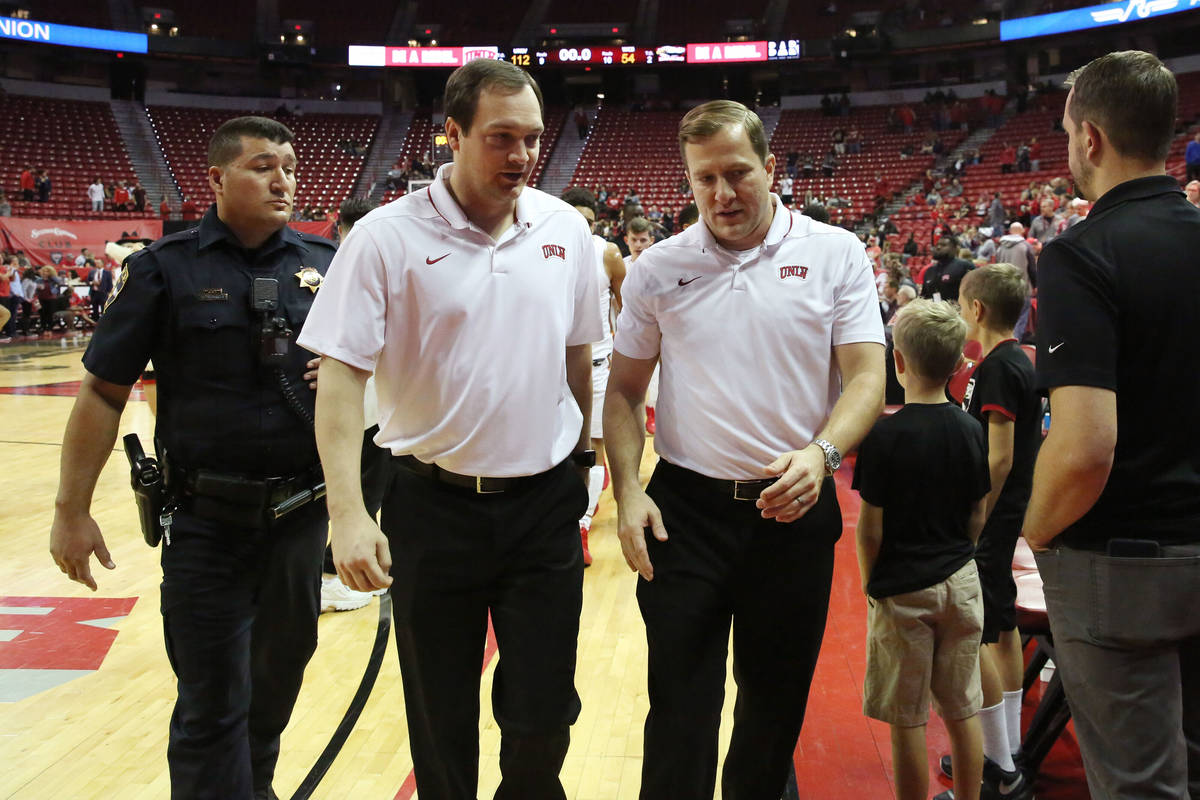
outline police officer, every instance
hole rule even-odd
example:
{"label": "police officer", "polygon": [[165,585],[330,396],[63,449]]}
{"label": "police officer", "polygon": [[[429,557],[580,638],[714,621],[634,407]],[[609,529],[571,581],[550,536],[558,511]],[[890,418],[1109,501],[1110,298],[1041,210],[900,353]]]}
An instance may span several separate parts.
{"label": "police officer", "polygon": [[305,666],[315,648],[321,556],[328,528],[324,502],[311,500],[321,479],[313,430],[312,356],[288,338],[302,325],[334,251],[332,242],[288,229],[296,186],[296,160],[289,128],[263,117],[242,117],[225,122],[210,140],[208,177],[217,201],[194,229],[166,237],[128,258],[84,359],[86,373],[67,425],[50,550],[58,566],[73,580],[96,589],[89,562],[92,555],[109,570],[115,567],[89,506],[98,475],[110,454],[130,388],[152,355],[160,392],[155,443],[167,473],[167,522],[163,534],[161,603],[168,657],[178,678],[178,697],[171,721],[168,752],[173,798],[274,799],[271,783],[282,733],[298,693]]}

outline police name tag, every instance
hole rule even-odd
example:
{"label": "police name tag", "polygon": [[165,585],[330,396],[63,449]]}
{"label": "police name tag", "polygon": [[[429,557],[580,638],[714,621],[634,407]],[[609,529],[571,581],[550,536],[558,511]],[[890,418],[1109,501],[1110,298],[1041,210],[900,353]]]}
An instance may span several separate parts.
{"label": "police name tag", "polygon": [[301,287],[310,289],[314,294],[321,285],[323,281],[323,277],[319,271],[312,267],[303,267],[295,274]]}

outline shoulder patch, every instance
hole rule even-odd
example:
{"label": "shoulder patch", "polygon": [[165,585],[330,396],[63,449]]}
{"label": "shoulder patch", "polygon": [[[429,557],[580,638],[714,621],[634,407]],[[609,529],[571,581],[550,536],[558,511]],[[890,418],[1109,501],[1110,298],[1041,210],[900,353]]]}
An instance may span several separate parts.
{"label": "shoulder patch", "polygon": [[129,263],[137,253],[134,253],[129,256],[122,265],[121,270],[105,303],[102,310],[105,311],[111,306],[127,283],[129,275]]}

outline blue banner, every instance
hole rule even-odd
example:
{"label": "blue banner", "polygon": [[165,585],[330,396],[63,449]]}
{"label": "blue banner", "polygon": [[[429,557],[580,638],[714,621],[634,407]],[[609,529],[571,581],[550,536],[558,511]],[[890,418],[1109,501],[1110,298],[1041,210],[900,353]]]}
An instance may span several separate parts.
{"label": "blue banner", "polygon": [[1123,0],[1119,2],[1109,3],[1047,14],[1000,21],[1000,39],[1004,41],[1049,35],[1148,19],[1193,9],[1200,4],[1200,0]]}
{"label": "blue banner", "polygon": [[48,23],[0,16],[0,38],[4,38],[46,44],[137,53],[148,53],[148,38],[146,34]]}

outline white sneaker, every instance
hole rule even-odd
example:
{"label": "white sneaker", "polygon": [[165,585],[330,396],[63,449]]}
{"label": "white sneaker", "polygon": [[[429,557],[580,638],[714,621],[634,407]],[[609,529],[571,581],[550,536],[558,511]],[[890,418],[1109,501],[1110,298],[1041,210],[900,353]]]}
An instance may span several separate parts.
{"label": "white sneaker", "polygon": [[354,590],[343,584],[337,576],[327,578],[323,577],[321,586],[320,609],[321,613],[328,611],[345,611],[354,610],[366,606],[375,593],[361,592]]}

